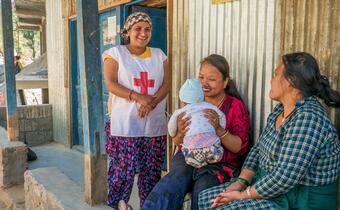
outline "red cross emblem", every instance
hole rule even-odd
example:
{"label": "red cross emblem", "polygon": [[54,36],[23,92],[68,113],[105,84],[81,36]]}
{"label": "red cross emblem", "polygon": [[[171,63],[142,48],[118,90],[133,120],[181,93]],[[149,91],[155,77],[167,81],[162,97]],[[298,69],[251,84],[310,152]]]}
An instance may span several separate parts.
{"label": "red cross emblem", "polygon": [[136,86],[140,86],[141,88],[141,94],[146,95],[148,94],[148,88],[154,87],[154,80],[148,80],[148,72],[140,72],[140,79],[134,78],[134,85]]}

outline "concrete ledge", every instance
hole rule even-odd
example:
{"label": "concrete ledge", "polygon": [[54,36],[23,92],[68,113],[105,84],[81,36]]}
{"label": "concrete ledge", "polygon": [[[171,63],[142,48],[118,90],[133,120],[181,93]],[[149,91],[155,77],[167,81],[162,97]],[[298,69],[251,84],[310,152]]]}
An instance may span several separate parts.
{"label": "concrete ledge", "polygon": [[54,210],[84,210],[107,209],[113,210],[105,205],[91,207],[84,202],[84,193],[79,186],[56,167],[49,167],[47,168],[42,168],[31,170],[26,171],[24,176],[25,178],[24,191],[25,189],[25,206],[27,210],[47,210],[45,209]]}
{"label": "concrete ledge", "polygon": [[7,140],[7,135],[6,130],[0,127],[0,187],[5,188],[9,187],[13,185],[23,184],[24,178],[24,172],[26,168],[27,150],[26,146],[24,143],[17,141],[11,141]]}
{"label": "concrete ledge", "polygon": [[0,196],[2,203],[3,201],[6,206],[6,209],[9,210],[25,210],[24,188],[23,184],[21,185],[17,185],[9,188],[3,189],[0,188]]}

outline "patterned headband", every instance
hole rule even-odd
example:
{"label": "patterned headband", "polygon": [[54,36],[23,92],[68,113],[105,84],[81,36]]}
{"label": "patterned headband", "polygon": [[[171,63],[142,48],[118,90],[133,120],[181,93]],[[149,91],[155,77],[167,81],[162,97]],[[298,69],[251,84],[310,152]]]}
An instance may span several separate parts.
{"label": "patterned headband", "polygon": [[142,12],[135,12],[131,14],[130,14],[126,20],[124,26],[124,27],[121,32],[121,35],[124,40],[128,40],[128,32],[132,27],[135,24],[139,22],[147,22],[150,26],[152,29],[152,25],[151,18],[146,13]]}

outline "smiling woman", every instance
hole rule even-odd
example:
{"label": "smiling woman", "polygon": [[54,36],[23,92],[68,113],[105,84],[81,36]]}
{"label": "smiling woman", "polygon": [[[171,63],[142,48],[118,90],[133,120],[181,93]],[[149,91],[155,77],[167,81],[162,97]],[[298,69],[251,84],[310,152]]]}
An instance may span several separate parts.
{"label": "smiling woman", "polygon": [[[249,138],[250,125],[248,112],[238,93],[232,80],[230,79],[228,63],[224,57],[219,55],[213,54],[202,60],[199,74],[199,78],[202,84],[204,95],[204,100],[209,103],[216,106],[226,117],[226,126],[220,125],[219,115],[216,111],[211,109],[205,110],[205,116],[219,137],[223,148],[223,154],[222,158],[219,162],[207,165],[200,168],[196,168],[186,163],[185,158],[181,150],[176,153],[170,164],[170,172],[158,182],[146,200],[142,210],[164,210],[169,209],[174,210],[178,210],[182,209],[183,200],[187,192],[192,192],[191,210],[198,210],[198,196],[200,192],[208,188],[230,180],[230,178],[236,175],[242,163],[242,156],[247,153],[249,148]],[[172,139],[176,145],[181,146],[185,135],[188,130],[192,119],[185,117],[185,113],[181,113],[177,118],[177,132]]]}
{"label": "smiling woman", "polygon": [[103,53],[104,69],[104,76],[107,88],[111,96],[108,102],[111,115],[110,122],[107,122],[105,130],[106,136],[106,151],[109,158],[108,181],[109,186],[108,195],[108,205],[114,208],[125,209],[130,196],[136,171],[139,170],[138,182],[140,202],[141,207],[144,201],[155,184],[161,177],[161,165],[164,158],[166,138],[166,120],[165,116],[166,96],[169,92],[171,81],[167,57],[160,49],[147,47],[150,41],[152,34],[152,25],[150,17],[146,13],[140,12],[136,12],[131,14],[127,19],[121,34],[124,41],[125,45],[116,46],[108,50]]}

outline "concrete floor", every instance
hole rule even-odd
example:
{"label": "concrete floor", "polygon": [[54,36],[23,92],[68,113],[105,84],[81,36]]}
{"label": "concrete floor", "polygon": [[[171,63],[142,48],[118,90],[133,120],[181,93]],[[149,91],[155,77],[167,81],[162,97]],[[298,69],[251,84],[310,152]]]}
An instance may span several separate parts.
{"label": "concrete floor", "polygon": [[[58,168],[62,171],[72,180],[76,183],[83,189],[84,189],[83,185],[84,181],[83,170],[83,153],[79,151],[81,149],[77,148],[71,150],[60,144],[54,143],[32,147],[30,148],[38,155],[38,159],[29,163],[29,170],[38,168],[47,167],[53,167],[53,166]],[[137,183],[137,177],[136,175],[134,185],[131,197],[129,203],[135,210],[139,209],[139,201]]]}
{"label": "concrete floor", "polygon": [[7,208],[6,204],[2,201],[0,199],[0,210],[6,210]]}
{"label": "concrete floor", "polygon": [[71,150],[67,148],[62,145],[55,143],[51,143],[43,145],[32,147],[30,148],[37,154],[38,158],[36,161],[29,162],[29,170],[38,168],[49,167],[53,166],[58,168],[66,174],[69,178],[77,183],[83,189],[84,178],[83,173],[83,155],[79,152],[75,150]]}

